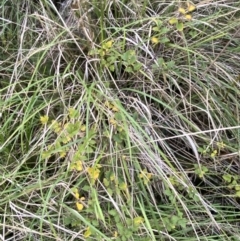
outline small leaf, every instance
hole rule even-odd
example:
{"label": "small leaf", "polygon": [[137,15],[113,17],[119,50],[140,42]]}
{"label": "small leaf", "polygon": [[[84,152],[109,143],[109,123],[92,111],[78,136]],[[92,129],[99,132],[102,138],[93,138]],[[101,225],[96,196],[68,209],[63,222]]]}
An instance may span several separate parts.
{"label": "small leaf", "polygon": [[117,126],[117,121],[113,118],[112,117],[109,121],[109,123],[115,126],[116,124]]}
{"label": "small leaf", "polygon": [[86,132],[86,125],[82,125],[80,128],[80,130],[84,132],[85,130]]}
{"label": "small leaf", "polygon": [[235,195],[237,196],[235,197],[240,197],[240,191],[237,191]]}
{"label": "small leaf", "polygon": [[119,189],[123,191],[126,191],[127,189],[127,183],[121,182],[119,185]]}
{"label": "small leaf", "polygon": [[161,28],[160,33],[161,35],[165,34],[169,32],[169,28],[165,27],[163,28]]}
{"label": "small leaf", "polygon": [[188,3],[187,6],[188,4],[187,11],[190,12],[191,12],[195,10],[197,8],[192,4]]}
{"label": "small leaf", "polygon": [[192,20],[192,18],[191,14],[186,14],[185,17],[185,19],[190,20]]}
{"label": "small leaf", "polygon": [[112,108],[112,109],[114,112],[118,112],[119,111],[118,107],[114,105]]}
{"label": "small leaf", "polygon": [[60,153],[59,152],[60,158],[64,158],[65,157],[67,153],[64,151],[62,151]]}
{"label": "small leaf", "polygon": [[81,198],[80,197],[80,195],[77,188],[73,188],[72,190],[74,194],[74,197],[77,199]]}
{"label": "small leaf", "polygon": [[151,39],[152,44],[156,44],[159,43],[159,39],[155,36],[154,35]]}
{"label": "small leaf", "polygon": [[170,19],[169,22],[171,25],[178,23],[178,19],[174,17]]}
{"label": "small leaf", "polygon": [[142,217],[138,216],[139,217],[135,217],[133,220],[134,225],[138,226],[143,223],[144,219]]}
{"label": "small leaf", "polygon": [[132,67],[130,66],[129,66],[124,70],[128,73],[132,73],[133,71]]}
{"label": "small leaf", "polygon": [[230,183],[232,180],[232,175],[228,174],[224,174],[226,175],[223,175],[223,179],[227,182]]}
{"label": "small leaf", "polygon": [[112,216],[114,216],[118,214],[118,212],[114,209],[110,210],[107,212]]}
{"label": "small leaf", "polygon": [[83,236],[86,238],[90,237],[90,236],[92,233],[90,227],[88,227],[84,233]]}
{"label": "small leaf", "polygon": [[77,110],[73,108],[69,108],[68,111],[70,119],[71,118],[76,118],[78,114],[78,111]]}
{"label": "small leaf", "polygon": [[40,117],[40,121],[43,125],[47,124],[47,123],[49,119],[50,118],[46,115]]}
{"label": "small leaf", "polygon": [[106,48],[108,48],[108,49],[112,47],[114,41],[113,40],[109,40],[111,41],[106,42]]}
{"label": "small leaf", "polygon": [[179,13],[184,14],[186,13],[186,10],[185,9],[180,7],[178,10]]}
{"label": "small leaf", "polygon": [[57,120],[53,120],[51,125],[50,128],[54,130],[53,131],[57,134],[59,134],[61,131],[61,124],[56,121]]}
{"label": "small leaf", "polygon": [[108,187],[110,185],[110,181],[109,183],[108,179],[104,178],[103,180],[104,186]]}
{"label": "small leaf", "polygon": [[115,69],[115,66],[114,65],[110,65],[109,68],[109,69],[112,73]]}
{"label": "small leaf", "polygon": [[240,191],[240,185],[238,183],[235,187],[236,192],[237,191]]}
{"label": "small leaf", "polygon": [[79,160],[80,161],[76,161],[75,165],[75,169],[78,171],[82,171],[83,170],[83,166],[81,161]]}
{"label": "small leaf", "polygon": [[158,32],[159,31],[159,27],[156,26],[156,27],[151,28],[153,29],[153,31]]}
{"label": "small leaf", "polygon": [[177,22],[176,27],[178,31],[183,31],[184,27],[184,25],[181,21],[180,23],[178,23]]}
{"label": "small leaf", "polygon": [[161,38],[160,42],[163,44],[168,43],[170,42],[169,38],[165,37]]}
{"label": "small leaf", "polygon": [[84,207],[82,203],[78,202],[76,202],[77,210],[79,211],[83,210],[83,206]]}
{"label": "small leaf", "polygon": [[87,170],[88,173],[91,179],[95,180],[98,179],[100,173],[100,169],[99,169],[95,167],[89,167]]}
{"label": "small leaf", "polygon": [[168,69],[172,69],[175,65],[175,61],[172,60],[166,63]]}

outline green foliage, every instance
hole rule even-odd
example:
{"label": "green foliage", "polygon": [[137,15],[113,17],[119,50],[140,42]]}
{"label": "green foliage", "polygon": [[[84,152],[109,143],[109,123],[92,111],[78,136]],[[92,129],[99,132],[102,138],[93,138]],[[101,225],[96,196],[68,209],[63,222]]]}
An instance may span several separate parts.
{"label": "green foliage", "polygon": [[209,171],[207,167],[202,165],[200,166],[196,164],[194,166],[195,170],[196,171],[194,171],[196,175],[197,175],[201,178],[203,178]]}
{"label": "green foliage", "polygon": [[166,231],[171,231],[177,228],[179,228],[186,229],[187,221],[187,219],[185,218],[183,218],[183,213],[179,212],[179,213],[176,214],[178,215],[172,215],[169,217],[163,218],[163,223],[165,227],[168,230]]}
{"label": "green foliage", "polygon": [[223,180],[228,184],[228,189],[233,190],[235,190],[235,195],[236,197],[240,197],[240,189],[239,176],[237,175],[228,174],[224,174],[223,176]]}
{"label": "green foliage", "polygon": [[120,68],[120,66],[124,66],[124,70],[129,73],[137,73],[143,65],[138,61],[136,52],[133,50],[128,50],[124,52],[118,51],[117,50],[122,48],[123,42],[116,43],[115,44],[113,40],[111,40],[107,42],[104,42],[100,48],[96,50],[90,51],[89,55],[93,55],[100,56],[101,60],[101,67],[105,68],[109,68],[109,70],[113,72],[113,70],[114,72],[116,67]]}

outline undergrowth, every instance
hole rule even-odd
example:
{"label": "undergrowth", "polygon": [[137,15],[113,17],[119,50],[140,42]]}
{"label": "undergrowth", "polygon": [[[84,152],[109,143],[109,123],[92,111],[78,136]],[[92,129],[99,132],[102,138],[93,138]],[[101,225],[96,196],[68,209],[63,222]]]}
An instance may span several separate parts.
{"label": "undergrowth", "polygon": [[0,63],[0,197],[0,236],[2,240],[114,240],[119,241],[140,240],[144,241],[161,240],[239,240],[240,181],[239,174],[239,99],[240,95],[239,40],[240,32],[239,27],[240,5],[239,1],[156,1],[152,0],[134,1],[94,1],[74,1],[71,7],[71,17],[64,15],[68,13],[61,4],[48,0],[35,1],[29,0],[16,1],[6,0],[1,2]]}

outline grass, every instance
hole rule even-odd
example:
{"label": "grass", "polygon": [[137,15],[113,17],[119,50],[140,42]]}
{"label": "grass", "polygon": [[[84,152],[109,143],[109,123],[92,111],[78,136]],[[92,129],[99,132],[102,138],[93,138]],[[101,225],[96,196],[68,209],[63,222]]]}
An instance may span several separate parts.
{"label": "grass", "polygon": [[143,241],[162,240],[239,240],[239,200],[240,196],[239,161],[240,124],[239,119],[239,58],[239,21],[240,3],[236,1],[147,1],[82,1],[80,10],[76,5],[75,17],[78,22],[70,25],[63,19],[60,8],[50,0],[34,1],[27,0],[17,1],[6,0],[1,2],[0,63],[0,184],[0,240],[115,240],[120,241],[139,240]]}

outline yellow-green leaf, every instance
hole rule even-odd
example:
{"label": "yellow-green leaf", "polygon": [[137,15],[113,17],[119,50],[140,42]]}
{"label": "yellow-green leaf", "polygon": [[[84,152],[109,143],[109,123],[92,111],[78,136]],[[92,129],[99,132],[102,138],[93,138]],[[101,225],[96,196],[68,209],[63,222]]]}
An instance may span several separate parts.
{"label": "yellow-green leaf", "polygon": [[159,39],[155,36],[154,35],[151,39],[152,44],[156,44],[159,43]]}
{"label": "yellow-green leaf", "polygon": [[110,49],[112,46],[114,41],[112,40],[111,40],[107,42],[102,45],[103,49]]}
{"label": "yellow-green leaf", "polygon": [[50,118],[46,115],[40,117],[40,121],[43,125],[47,124],[47,123],[49,119]]}
{"label": "yellow-green leaf", "polygon": [[237,191],[236,193],[236,197],[240,197],[240,191]]}
{"label": "yellow-green leaf", "polygon": [[81,160],[77,161],[75,165],[76,165],[75,168],[77,171],[82,171],[83,170],[83,166],[81,161],[79,161]]}
{"label": "yellow-green leaf", "polygon": [[117,106],[113,105],[112,109],[114,112],[118,112],[119,110]]}
{"label": "yellow-green leaf", "polygon": [[177,30],[179,31],[183,31],[184,27],[184,24],[181,22],[180,22],[176,24]]}
{"label": "yellow-green leaf", "polygon": [[89,167],[87,170],[88,173],[91,179],[95,180],[98,179],[100,172],[101,171],[97,168],[93,167]]}
{"label": "yellow-green leaf", "polygon": [[83,234],[85,238],[86,238],[90,237],[91,233],[92,235],[91,230],[89,226],[84,233],[85,234]]}
{"label": "yellow-green leaf", "polygon": [[143,223],[144,219],[142,217],[138,216],[139,217],[135,217],[133,221],[136,226],[137,226]]}
{"label": "yellow-green leaf", "polygon": [[190,12],[194,11],[196,8],[193,4],[188,3],[187,11]]}
{"label": "yellow-green leaf", "polygon": [[170,19],[169,22],[171,25],[178,23],[178,19],[174,17]]}
{"label": "yellow-green leaf", "polygon": [[81,202],[76,202],[77,210],[79,211],[83,210],[83,206],[84,208],[83,204],[79,203]]}
{"label": "yellow-green leaf", "polygon": [[86,125],[82,125],[80,128],[81,131],[86,131]]}
{"label": "yellow-green leaf", "polygon": [[121,182],[119,185],[120,190],[125,191],[127,190],[127,183]]}
{"label": "yellow-green leaf", "polygon": [[192,18],[191,14],[186,14],[185,17],[185,19],[189,20],[193,19]]}
{"label": "yellow-green leaf", "polygon": [[80,195],[77,188],[74,188],[73,193],[74,193],[74,197],[77,199],[81,198],[80,197]]}
{"label": "yellow-green leaf", "polygon": [[182,13],[180,14],[185,14],[186,12],[187,11],[183,8],[181,6],[178,10],[178,12]]}
{"label": "yellow-green leaf", "polygon": [[69,108],[68,111],[70,119],[71,118],[76,118],[78,114],[78,111],[77,110],[73,108]]}

